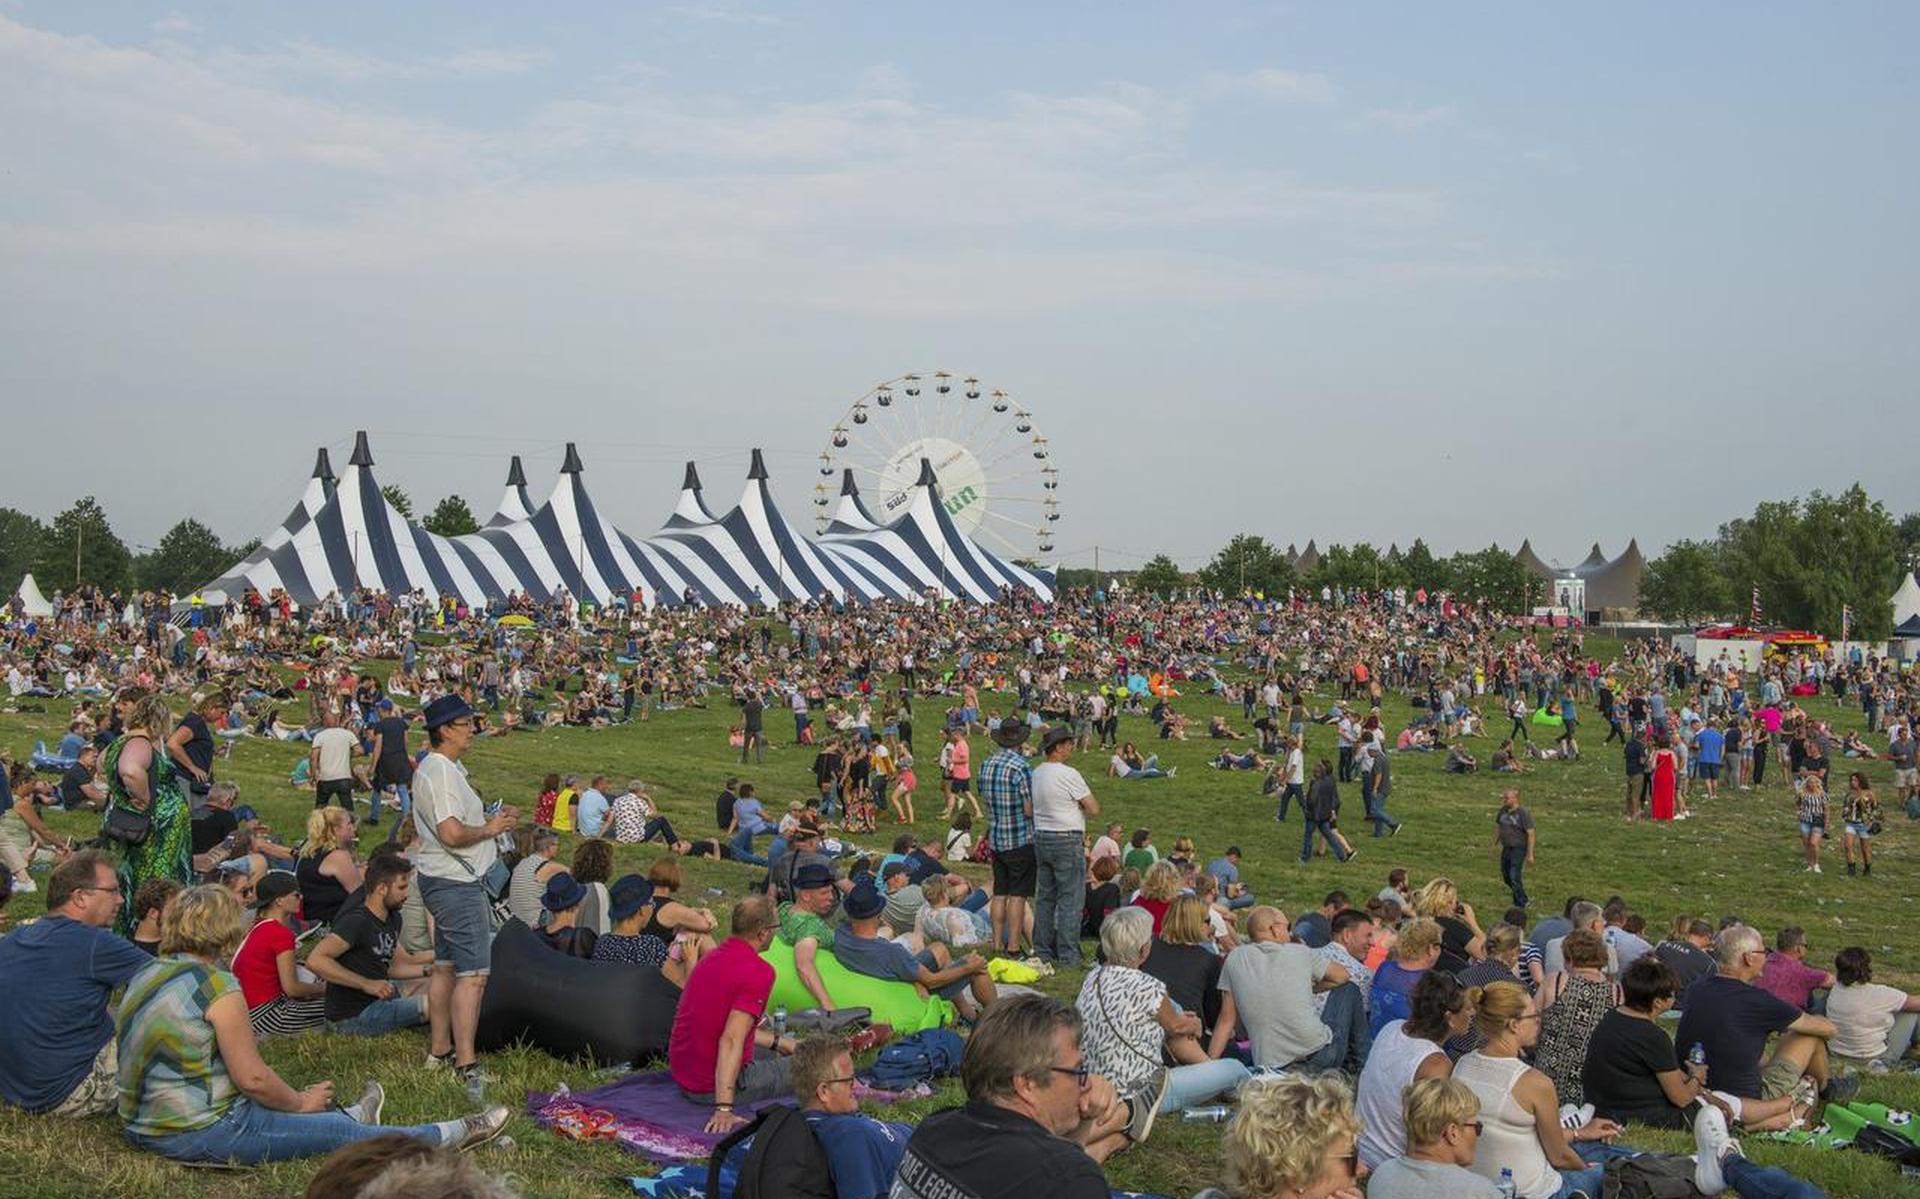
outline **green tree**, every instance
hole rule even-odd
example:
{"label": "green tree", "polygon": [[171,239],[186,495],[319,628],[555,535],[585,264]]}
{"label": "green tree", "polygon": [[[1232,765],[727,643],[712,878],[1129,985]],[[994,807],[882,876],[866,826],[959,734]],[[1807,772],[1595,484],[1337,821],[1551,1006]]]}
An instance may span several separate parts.
{"label": "green tree", "polygon": [[1890,514],[1857,484],[1837,496],[1815,491],[1803,500],[1767,501],[1757,506],[1753,515],[1722,525],[1717,545],[1734,609],[1744,609],[1743,598],[1758,587],[1765,621],[1837,634],[1841,630],[1843,608],[1852,608],[1851,632],[1861,639],[1883,639],[1891,629],[1891,607],[1887,600],[1899,578],[1900,533]]}
{"label": "green tree", "polygon": [[1897,549],[1900,564],[1909,571],[1920,570],[1920,512],[1913,512],[1903,517],[1896,527]]}
{"label": "green tree", "polygon": [[9,595],[25,573],[35,569],[48,530],[35,516],[10,508],[0,508],[0,586]]}
{"label": "green tree", "polygon": [[1331,544],[1322,554],[1319,562],[1306,580],[1308,588],[1316,591],[1322,586],[1338,587],[1348,591],[1358,590],[1371,592],[1391,583],[1386,560],[1376,548],[1366,542],[1350,546]]}
{"label": "green tree", "polygon": [[87,496],[56,517],[42,542],[33,570],[44,591],[70,590],[82,583],[91,583],[110,590],[127,587],[132,581],[132,555],[123,542],[114,534],[105,513],[93,496]]}
{"label": "green tree", "polygon": [[413,507],[409,496],[395,484],[386,484],[381,489],[381,493],[392,507],[405,519],[411,520],[413,513]]}
{"label": "green tree", "polygon": [[1670,619],[1689,622],[1705,618],[1724,616],[1734,609],[1732,590],[1722,570],[1721,557],[1712,543],[1695,540],[1684,540],[1671,545],[1663,554],[1647,563],[1640,590],[1640,605],[1648,611]]}
{"label": "green tree", "polygon": [[1495,545],[1481,551],[1456,553],[1447,560],[1446,569],[1452,581],[1451,590],[1460,597],[1488,603],[1498,611],[1513,613],[1524,611],[1529,605],[1537,585],[1513,554]]}
{"label": "green tree", "polygon": [[1105,575],[1101,575],[1089,568],[1059,567],[1055,573],[1055,584],[1057,589],[1094,589],[1104,584]]}
{"label": "green tree", "polygon": [[1133,582],[1135,589],[1164,597],[1185,585],[1186,576],[1171,558],[1163,554],[1148,560],[1135,575]]}
{"label": "green tree", "polygon": [[442,536],[451,537],[469,534],[478,530],[479,523],[464,498],[458,495],[449,495],[442,500],[424,522],[424,526],[429,532]]}
{"label": "green tree", "polygon": [[1213,560],[1199,572],[1201,582],[1208,587],[1236,597],[1246,591],[1259,591],[1270,597],[1282,597],[1296,582],[1295,572],[1284,556],[1263,538],[1253,534],[1238,534],[1217,553]]}
{"label": "green tree", "polygon": [[218,537],[200,521],[190,518],[181,521],[166,533],[154,549],[137,560],[137,583],[143,588],[182,594],[217,577],[240,556],[222,544]]}
{"label": "green tree", "polygon": [[1399,568],[1409,589],[1425,589],[1430,592],[1447,589],[1452,585],[1443,561],[1435,557],[1430,549],[1423,540],[1417,538],[1402,556]]}

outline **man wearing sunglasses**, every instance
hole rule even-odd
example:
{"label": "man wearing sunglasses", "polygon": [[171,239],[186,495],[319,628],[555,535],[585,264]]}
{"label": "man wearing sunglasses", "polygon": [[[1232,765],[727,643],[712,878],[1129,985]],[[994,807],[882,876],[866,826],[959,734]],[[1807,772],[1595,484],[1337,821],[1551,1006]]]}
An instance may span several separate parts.
{"label": "man wearing sunglasses", "polygon": [[1465,1084],[1443,1077],[1416,1080],[1403,1094],[1403,1108],[1408,1147],[1405,1155],[1382,1162],[1369,1176],[1366,1191],[1367,1199],[1500,1199],[1495,1183],[1470,1170],[1482,1132],[1478,1099]]}
{"label": "man wearing sunglasses", "polygon": [[801,1043],[793,1053],[791,1070],[794,1091],[806,1119],[827,1158],[835,1195],[840,1199],[876,1199],[887,1194],[913,1129],[910,1124],[883,1122],[859,1113],[855,1096],[853,1060],[849,1043],[843,1038],[815,1037]]}
{"label": "man wearing sunglasses", "polygon": [[33,1113],[85,1117],[111,1112],[117,1101],[114,1023],[108,1006],[111,995],[154,959],[110,930],[121,907],[122,891],[112,861],[103,853],[89,850],[73,854],[55,868],[48,883],[48,916],[0,940],[0,993],[8,997],[8,1032],[0,1038],[0,1099]]}
{"label": "man wearing sunglasses", "polygon": [[1080,1018],[1072,1007],[1049,996],[1024,994],[1003,999],[987,1009],[965,1049],[960,1072],[969,1102],[928,1116],[910,1138],[889,1195],[894,1199],[1021,1199],[1042,1194],[1059,1199],[1108,1199],[1109,1191],[1100,1163],[1128,1143],[1129,1108],[1105,1078],[1089,1073],[1080,1046]]}

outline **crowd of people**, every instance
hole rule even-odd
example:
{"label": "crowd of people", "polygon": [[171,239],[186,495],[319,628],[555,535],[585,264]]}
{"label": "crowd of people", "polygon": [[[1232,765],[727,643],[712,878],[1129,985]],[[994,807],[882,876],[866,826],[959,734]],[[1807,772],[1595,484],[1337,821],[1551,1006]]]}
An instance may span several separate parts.
{"label": "crowd of people", "polygon": [[[1354,786],[1373,840],[1394,836],[1395,758],[1436,751],[1448,772],[1475,773],[1489,705],[1514,718],[1489,770],[1519,776],[1579,756],[1582,709],[1624,746],[1628,816],[1684,817],[1690,804],[1765,785],[1769,760],[1793,792],[1808,870],[1819,870],[1831,757],[1891,758],[1895,806],[1915,805],[1913,677],[1875,659],[1793,657],[1751,673],[1640,641],[1607,664],[1587,656],[1578,630],[1518,638],[1507,619],[1441,598],[1353,597],[1338,605],[1081,595],[1047,607],[1017,595],[985,608],[895,605],[746,612],[516,604],[525,625],[404,596],[352,595],[303,612],[273,596],[177,621],[164,599],[80,593],[0,634],[13,701],[70,705],[66,738],[9,769],[0,861],[11,894],[45,888],[48,914],[0,939],[0,983],[22,986],[17,1037],[0,1039],[0,1099],[50,1117],[116,1113],[132,1145],[183,1162],[262,1161],[393,1144],[471,1148],[505,1127],[475,1042],[497,919],[510,912],[556,953],[658,970],[679,996],[667,1065],[682,1094],[730,1132],[746,1105],[790,1093],[808,1114],[846,1195],[1003,1195],[1045,1170],[1053,1186],[1102,1187],[1101,1162],[1149,1136],[1158,1115],[1231,1101],[1219,1187],[1231,1199],[1349,1195],[1370,1170],[1369,1194],[1597,1195],[1625,1123],[1693,1129],[1699,1190],[1773,1196],[1820,1192],[1742,1156],[1730,1132],[1802,1128],[1874,1070],[1904,1068],[1920,1000],[1874,981],[1867,948],[1842,946],[1828,972],[1810,963],[1804,932],[1680,916],[1657,945],[1625,902],[1574,900],[1536,924],[1524,884],[1538,836],[1517,777],[1504,791],[1489,845],[1514,907],[1484,926],[1451,879],[1395,872],[1358,903],[1339,890],[1296,918],[1242,880],[1239,845],[1209,857],[1184,835],[1163,855],[1149,830],[1103,820],[1095,783],[1180,780],[1117,733],[1124,714],[1170,742],[1188,737],[1187,696],[1238,702],[1246,731],[1209,717],[1218,769],[1256,771],[1281,823],[1299,806],[1303,859],[1360,855],[1340,817],[1343,786]],[[769,706],[793,715],[792,744],[812,750],[802,796],[779,812],[739,777],[721,788],[710,833],[662,810],[645,781],[553,773],[521,805],[484,803],[461,762],[479,739],[559,724],[605,728],[690,705],[734,708],[740,762],[764,763]],[[851,1100],[852,1044],[786,1036],[767,1011],[777,939],[820,1009],[838,1008],[821,962],[948,1000],[971,1035],[960,1072],[968,1103],[904,1130],[857,1115]],[[385,1127],[377,1082],[342,1104],[329,1081],[296,1091],[264,1063],[258,1040],[315,1032],[379,1035],[423,1028],[424,1068],[457,1074],[479,1110],[432,1124]],[[284,843],[219,774],[229,745],[249,736],[307,744],[295,776],[315,801],[305,827]],[[1870,874],[1880,806],[1865,772],[1852,772],[1838,814],[1848,868]],[[680,895],[688,858],[738,862],[753,890],[722,918]],[[993,983],[988,954],[1085,974],[1071,1005]],[[1811,686],[1860,707],[1865,730],[1839,738],[1792,700]],[[915,706],[925,712],[920,755],[938,777],[942,830],[915,829]],[[82,848],[47,825],[45,809],[100,812],[98,847]],[[661,844],[646,872],[613,876],[613,845]],[[1391,730],[1382,716],[1388,694],[1411,700],[1413,717]],[[1093,783],[1074,762],[1088,751],[1108,756]],[[896,824],[888,854],[856,845]]]}

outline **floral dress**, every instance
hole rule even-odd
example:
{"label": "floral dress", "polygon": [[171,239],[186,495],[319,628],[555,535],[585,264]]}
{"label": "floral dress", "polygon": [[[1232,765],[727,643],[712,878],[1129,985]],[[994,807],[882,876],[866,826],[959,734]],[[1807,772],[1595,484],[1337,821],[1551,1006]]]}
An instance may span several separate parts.
{"label": "floral dress", "polygon": [[[130,935],[136,920],[132,910],[135,893],[141,884],[154,878],[168,878],[185,885],[192,882],[190,811],[173,763],[162,747],[154,743],[149,776],[150,805],[147,809],[151,822],[148,836],[138,845],[124,847],[124,856],[117,872],[122,891],[122,910],[116,927],[122,935]],[[127,792],[118,770],[119,760],[132,737],[122,735],[108,747],[101,767],[109,788],[109,811],[116,806],[140,811],[140,806]]]}

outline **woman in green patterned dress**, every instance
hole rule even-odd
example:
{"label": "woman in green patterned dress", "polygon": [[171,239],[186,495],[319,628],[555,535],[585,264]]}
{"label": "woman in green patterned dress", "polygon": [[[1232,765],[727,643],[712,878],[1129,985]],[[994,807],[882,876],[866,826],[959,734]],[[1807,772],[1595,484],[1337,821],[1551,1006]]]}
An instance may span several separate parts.
{"label": "woman in green patterned dress", "polygon": [[120,701],[124,732],[108,747],[102,768],[109,787],[109,810],[118,806],[149,814],[150,832],[139,845],[125,846],[118,874],[122,890],[122,910],[117,929],[126,936],[135,922],[131,899],[142,883],[155,878],[169,878],[186,885],[191,882],[191,813],[170,757],[162,748],[174,728],[173,715],[163,696],[134,689]]}

